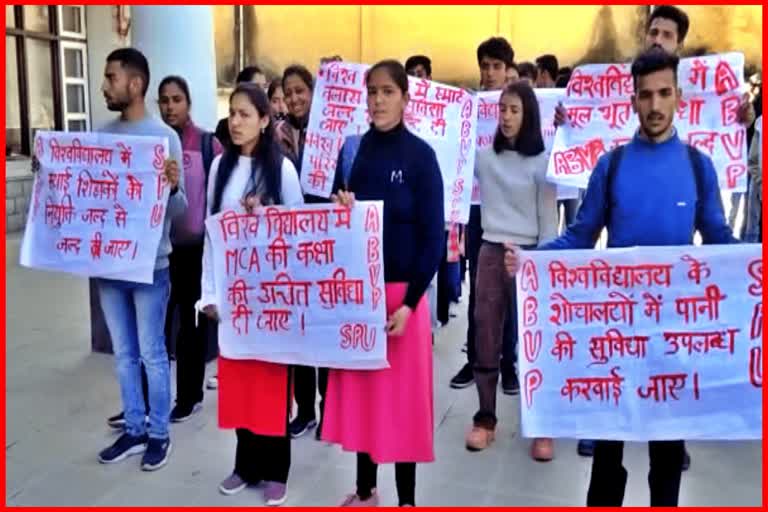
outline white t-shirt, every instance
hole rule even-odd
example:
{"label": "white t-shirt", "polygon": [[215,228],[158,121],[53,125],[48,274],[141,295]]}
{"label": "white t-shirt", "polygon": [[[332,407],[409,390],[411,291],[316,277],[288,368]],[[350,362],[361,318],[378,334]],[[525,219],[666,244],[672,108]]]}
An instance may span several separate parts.
{"label": "white t-shirt", "polygon": [[[243,211],[241,201],[252,187],[251,178],[251,157],[240,156],[236,165],[222,193],[220,211],[228,210]],[[282,165],[281,189],[282,205],[289,206],[296,206],[304,203],[298,174],[293,164],[287,158],[283,158]],[[213,263],[213,258],[210,246],[210,239],[206,233],[203,255],[203,268],[201,286],[202,295],[196,307],[201,309],[209,305],[217,305]],[[222,155],[219,155],[213,160],[210,171],[207,192],[207,206],[206,217],[211,215],[216,179]],[[254,180],[259,181],[258,170]]]}

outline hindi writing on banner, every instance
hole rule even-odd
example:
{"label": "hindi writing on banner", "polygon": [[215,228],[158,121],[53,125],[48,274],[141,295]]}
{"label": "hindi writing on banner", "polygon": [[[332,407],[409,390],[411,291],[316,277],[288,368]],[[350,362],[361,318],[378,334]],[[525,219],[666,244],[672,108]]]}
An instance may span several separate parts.
{"label": "hindi writing on banner", "polygon": [[[409,76],[410,100],[404,114],[404,123],[410,131],[424,139],[435,151],[443,176],[446,220],[450,222],[467,223],[469,215],[469,205],[474,164],[476,121],[476,98],[463,89]],[[354,135],[363,135],[370,127],[370,117],[367,111],[367,92],[365,77],[370,65],[342,62],[323,63],[317,75],[301,168],[301,182],[304,192],[322,197],[330,197],[338,156],[345,138]]]}
{"label": "hindi writing on banner", "polygon": [[383,262],[382,226],[382,202],[359,202],[352,208],[326,204],[295,207],[267,207],[253,214],[226,211],[206,219],[206,226],[212,249],[216,295],[219,317],[219,346],[222,356],[234,359],[254,359],[278,363],[349,369],[375,369],[387,367],[386,309]]}
{"label": "hindi writing on banner", "polygon": [[723,246],[651,247],[597,251],[525,252],[517,283],[522,420],[525,437],[557,437],[635,441],[688,439],[759,439],[762,435],[762,262],[760,244]]}
{"label": "hindi writing on banner", "polygon": [[[478,100],[477,145],[478,150],[492,146],[494,137],[498,129],[499,113],[499,102],[502,91],[483,91],[477,93]],[[554,123],[555,111],[556,107],[565,97],[565,89],[553,88],[536,88],[535,92],[539,107],[541,129],[546,151],[551,151],[557,129]],[[578,188],[573,187],[557,186],[558,200],[578,198]],[[472,204],[481,204],[479,184],[476,177],[473,181]]]}
{"label": "hindi writing on banner", "polygon": [[90,133],[40,132],[35,135],[34,150],[41,167],[35,177],[27,222],[22,243],[20,261],[24,267],[66,272],[84,276],[116,279],[152,284],[158,248],[163,230],[166,209],[170,188],[164,173],[168,142],[166,138]]}
{"label": "hindi writing on banner", "polygon": [[[591,173],[599,157],[616,147],[631,140],[640,125],[631,103],[634,88],[630,64],[582,65],[575,69],[568,84],[565,105],[570,120],[557,131],[547,174],[550,180],[558,184],[586,188]],[[747,175],[747,151],[746,130],[737,118],[743,85],[744,56],[740,52],[681,59],[678,70],[678,83],[684,95],[674,120],[674,125],[681,140],[697,148],[712,158],[719,178],[720,188],[740,192],[746,191]]]}

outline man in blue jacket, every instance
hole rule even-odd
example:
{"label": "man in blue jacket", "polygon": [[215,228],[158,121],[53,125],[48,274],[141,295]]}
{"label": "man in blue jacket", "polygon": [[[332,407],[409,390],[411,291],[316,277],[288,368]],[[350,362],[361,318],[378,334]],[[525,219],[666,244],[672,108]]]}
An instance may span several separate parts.
{"label": "man in blue jacket", "polygon": [[[639,118],[640,128],[631,141],[600,158],[591,176],[583,203],[574,222],[562,236],[538,248],[543,250],[570,249],[592,249],[604,226],[608,231],[608,247],[692,245],[695,231],[699,231],[705,244],[738,243],[726,221],[720,195],[717,176],[710,158],[682,142],[672,123],[681,98],[677,77],[678,57],[657,48],[651,48],[633,61],[632,70],[635,93],[632,98],[633,107]],[[596,441],[587,501],[587,506],[622,506],[628,472],[622,466],[623,441]],[[649,483],[652,506],[677,506],[684,454],[684,445],[681,441],[650,441],[649,446],[650,462]],[[512,275],[520,268],[519,249],[508,244],[504,263]]]}

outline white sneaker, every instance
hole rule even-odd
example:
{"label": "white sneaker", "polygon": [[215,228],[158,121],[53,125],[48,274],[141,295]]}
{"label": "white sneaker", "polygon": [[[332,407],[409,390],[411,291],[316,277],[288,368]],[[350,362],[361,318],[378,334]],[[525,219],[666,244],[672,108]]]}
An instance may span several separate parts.
{"label": "white sneaker", "polygon": [[216,374],[208,379],[206,384],[206,388],[210,390],[214,390],[218,388],[218,378]]}

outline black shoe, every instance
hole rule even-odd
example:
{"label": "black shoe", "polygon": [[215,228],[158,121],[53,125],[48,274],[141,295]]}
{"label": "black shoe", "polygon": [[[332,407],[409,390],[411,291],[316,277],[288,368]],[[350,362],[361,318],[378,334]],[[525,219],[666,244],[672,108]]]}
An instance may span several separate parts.
{"label": "black shoe", "polygon": [[474,383],[474,376],[472,368],[469,363],[466,363],[459,371],[450,381],[450,387],[456,389],[460,389],[468,387]]}
{"label": "black shoe", "polygon": [[99,462],[105,464],[117,463],[132,455],[144,453],[147,449],[148,438],[146,434],[141,436],[134,436],[124,433],[109,447],[103,450],[99,454]]}
{"label": "black shoe", "polygon": [[585,457],[592,457],[594,453],[594,447],[595,443],[594,440],[578,440],[577,451],[578,455]]}
{"label": "black shoe", "polygon": [[202,402],[198,402],[191,406],[182,406],[177,403],[173,409],[170,415],[170,422],[175,423],[181,423],[186,421],[195,413],[202,409]]}
{"label": "black shoe", "polygon": [[149,438],[146,450],[142,459],[141,469],[145,471],[153,471],[159,469],[164,466],[167,462],[172,449],[172,444],[170,439],[157,439]]}
{"label": "black shoe", "polygon": [[682,471],[686,471],[690,468],[691,462],[691,458],[687,450],[685,450],[684,455],[682,467]]}
{"label": "black shoe", "polygon": [[516,373],[510,370],[509,375],[502,374],[502,392],[507,395],[518,395],[520,391],[519,382]]}
{"label": "black shoe", "polygon": [[298,417],[290,422],[288,429],[291,437],[295,439],[301,437],[311,429],[316,427],[317,423],[316,419],[305,420],[305,419]]}
{"label": "black shoe", "polygon": [[120,413],[115,415],[108,418],[107,421],[108,426],[114,429],[123,429],[125,426],[125,421],[124,412],[121,411]]}

